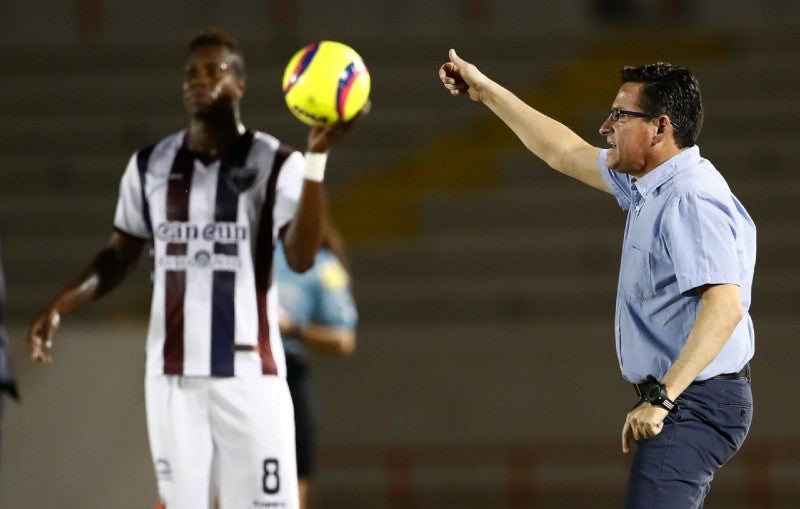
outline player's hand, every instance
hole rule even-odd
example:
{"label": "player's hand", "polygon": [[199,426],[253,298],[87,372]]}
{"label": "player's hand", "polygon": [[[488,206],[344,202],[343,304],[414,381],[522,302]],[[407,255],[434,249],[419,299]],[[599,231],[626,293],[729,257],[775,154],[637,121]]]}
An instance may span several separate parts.
{"label": "player's hand", "polygon": [[622,449],[623,453],[629,452],[631,439],[639,441],[651,438],[659,434],[663,429],[664,424],[663,421],[669,413],[667,410],[659,406],[654,406],[645,402],[628,412],[622,431]]}
{"label": "player's hand", "polygon": [[453,95],[466,95],[474,101],[482,101],[482,95],[488,86],[490,80],[479,71],[477,67],[462,59],[457,55],[454,49],[449,49],[449,55],[450,61],[442,65],[439,70],[439,77],[446,89]]}
{"label": "player's hand", "polygon": [[307,139],[307,151],[311,153],[321,153],[328,152],[333,145],[348,131],[366,115],[368,114],[371,108],[371,101],[368,100],[363,107],[352,119],[342,122],[338,122],[330,126],[313,126],[310,130]]}
{"label": "player's hand", "polygon": [[36,316],[33,320],[30,327],[27,340],[30,354],[32,360],[46,364],[52,363],[52,358],[47,352],[51,349],[53,336],[60,324],[60,314],[54,309],[48,308]]}

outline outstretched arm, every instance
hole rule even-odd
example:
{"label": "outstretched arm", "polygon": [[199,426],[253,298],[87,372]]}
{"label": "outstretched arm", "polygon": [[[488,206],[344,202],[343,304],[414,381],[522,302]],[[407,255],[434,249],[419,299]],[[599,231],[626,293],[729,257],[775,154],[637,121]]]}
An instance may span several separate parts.
{"label": "outstretched arm", "polygon": [[439,69],[439,76],[444,86],[453,95],[467,95],[472,101],[482,102],[504,122],[508,125],[530,151],[554,169],[597,189],[610,193],[610,188],[597,169],[597,161],[600,149],[589,144],[574,132],[561,123],[532,108],[506,89],[483,74],[472,64],[461,59],[452,48],[449,53],[450,60]]}
{"label": "outstretched arm", "polygon": [[31,359],[44,363],[50,363],[53,359],[45,352],[52,347],[52,339],[60,324],[61,316],[83,308],[112,290],[133,270],[141,254],[146,241],[128,235],[115,230],[104,247],[100,250],[86,269],[60,293],[41,311],[33,318],[28,335],[28,343]]}

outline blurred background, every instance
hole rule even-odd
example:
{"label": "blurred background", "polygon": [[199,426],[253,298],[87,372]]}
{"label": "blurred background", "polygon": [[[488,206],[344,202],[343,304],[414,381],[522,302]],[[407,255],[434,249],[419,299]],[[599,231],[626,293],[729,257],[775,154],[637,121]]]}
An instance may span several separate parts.
{"label": "blurred background", "polygon": [[0,236],[8,288],[7,319],[23,402],[8,402],[3,423],[0,508],[149,508],[157,498],[145,430],[142,375],[150,288],[148,259],[112,296],[63,321],[52,367],[37,366],[25,358],[24,331],[32,315],[85,266],[110,233],[119,179],[132,152],[184,127],[180,90],[186,41],[196,29],[226,26],[241,41],[250,74],[242,120],[302,150],[307,129],[287,111],[279,88],[284,66],[299,47],[316,40],[333,39],[352,45],[364,57],[372,77],[373,112],[332,152],[326,177],[335,217],[347,240],[361,322],[357,352],[349,359],[314,358],[321,403],[321,463],[311,502],[314,508],[619,507],[630,459],[619,451],[619,432],[635,396],[616,366],[612,328],[615,289],[624,216],[613,199],[547,170],[485,107],[446,94],[436,75],[450,48],[548,115],[556,117],[599,146],[606,144],[597,131],[619,86],[619,68],[663,59],[689,67],[700,78],[707,113],[700,149],[726,177],[759,226],[759,251],[752,312],[757,332],[757,352],[753,365],[756,412],[750,439],[713,484],[707,508],[800,508],[800,418],[791,377],[800,357],[798,305],[800,112],[800,2],[789,0],[506,0],[339,0],[185,0],[128,2],[119,0],[0,1],[4,54],[0,87]]}

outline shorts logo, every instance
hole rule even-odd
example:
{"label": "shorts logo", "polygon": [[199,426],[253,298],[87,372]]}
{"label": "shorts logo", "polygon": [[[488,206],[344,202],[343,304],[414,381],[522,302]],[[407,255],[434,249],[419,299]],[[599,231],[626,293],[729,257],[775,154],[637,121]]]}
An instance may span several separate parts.
{"label": "shorts logo", "polygon": [[164,458],[157,458],[155,462],[155,470],[157,481],[172,481],[172,473],[170,464],[168,460]]}

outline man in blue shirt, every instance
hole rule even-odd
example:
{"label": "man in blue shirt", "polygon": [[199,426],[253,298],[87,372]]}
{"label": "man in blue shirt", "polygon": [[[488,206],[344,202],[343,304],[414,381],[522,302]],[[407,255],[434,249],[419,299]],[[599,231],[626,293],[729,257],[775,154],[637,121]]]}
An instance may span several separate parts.
{"label": "man in blue shirt", "polygon": [[11,365],[10,353],[5,330],[3,326],[3,312],[2,308],[5,302],[5,286],[2,265],[0,262],[0,424],[2,423],[4,398],[6,393],[14,399],[18,399],[18,395],[15,375]]}
{"label": "man in blue shirt", "polygon": [[701,507],[715,472],[740,449],[752,421],[749,362],[754,352],[754,331],[749,313],[756,247],[755,224],[715,167],[701,156],[696,143],[704,119],[699,83],[687,69],[663,63],[622,69],[622,84],[600,129],[610,148],[602,149],[592,146],[562,124],[532,108],[450,50],[450,61],[442,66],[438,75],[449,93],[484,103],[515,132],[528,149],[556,170],[614,196],[627,213],[616,305],[615,332],[618,357],[623,376],[632,383],[641,400],[627,415],[622,430],[622,450],[627,453],[632,439],[638,444],[627,489],[625,508]]}

